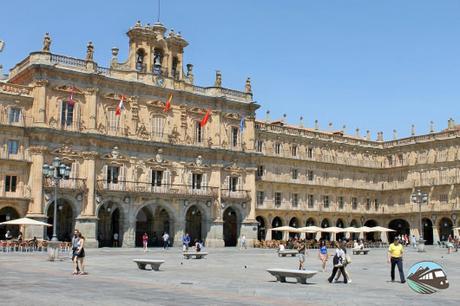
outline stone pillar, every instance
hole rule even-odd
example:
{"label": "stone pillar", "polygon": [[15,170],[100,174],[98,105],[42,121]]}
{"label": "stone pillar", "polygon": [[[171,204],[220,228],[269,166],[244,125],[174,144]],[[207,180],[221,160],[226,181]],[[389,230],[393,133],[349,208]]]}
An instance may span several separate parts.
{"label": "stone pillar", "polygon": [[98,247],[98,243],[96,239],[97,218],[93,216],[80,216],[76,218],[75,228],[79,230],[85,238],[85,247],[90,248],[94,248]]}
{"label": "stone pillar", "polygon": [[44,127],[46,126],[46,86],[48,85],[48,81],[44,80],[35,81],[33,90],[34,104],[32,109],[33,119],[34,125]]}
{"label": "stone pillar", "polygon": [[[128,248],[135,247],[135,240],[136,222],[135,218],[129,217],[127,221],[123,225],[123,234],[122,247],[124,248]],[[160,236],[159,234],[159,239],[161,239],[162,233]]]}
{"label": "stone pillar", "polygon": [[47,151],[47,148],[43,146],[34,146],[29,148],[29,152],[31,156],[32,162],[29,178],[29,184],[28,184],[31,188],[31,200],[27,214],[28,217],[36,218],[40,218],[47,217],[44,215],[43,194],[43,175],[44,155]]}
{"label": "stone pillar", "polygon": [[242,141],[244,142],[244,147],[245,151],[255,151],[255,120],[254,116],[247,116],[245,122],[245,128],[243,132],[243,137]]}
{"label": "stone pillar", "polygon": [[212,221],[209,227],[210,228],[208,233],[206,239],[205,245],[208,247],[224,247],[223,232],[223,223],[222,219],[218,220]]}
{"label": "stone pillar", "polygon": [[[257,240],[257,228],[258,224],[256,220],[252,220],[245,221],[241,224],[240,233],[240,238],[244,235],[245,235],[246,239],[246,243],[248,247],[254,247]],[[238,241],[238,245],[240,245],[240,240],[239,238]]]}
{"label": "stone pillar", "polygon": [[249,213],[247,217],[247,219],[255,222],[256,216],[255,210],[256,206],[256,176],[255,176],[257,168],[247,168],[246,177],[246,187],[245,185],[246,190],[249,190],[250,201],[246,204],[250,205],[249,209]]}
{"label": "stone pillar", "polygon": [[85,95],[86,103],[88,118],[85,118],[88,123],[88,126],[86,126],[87,130],[91,132],[96,132],[97,130],[97,111],[98,89],[96,88],[90,88],[86,90]]}
{"label": "stone pillar", "polygon": [[436,245],[440,240],[439,232],[438,228],[433,221],[433,245]]}
{"label": "stone pillar", "polygon": [[83,152],[83,156],[85,161],[86,175],[86,185],[88,192],[85,206],[82,210],[82,216],[88,216],[95,217],[95,191],[97,186],[96,165],[96,159],[99,153],[95,152]]}

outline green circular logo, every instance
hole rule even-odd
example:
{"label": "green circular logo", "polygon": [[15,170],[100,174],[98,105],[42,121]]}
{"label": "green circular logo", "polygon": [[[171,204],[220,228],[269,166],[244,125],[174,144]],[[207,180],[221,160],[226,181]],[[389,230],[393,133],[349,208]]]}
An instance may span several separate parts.
{"label": "green circular logo", "polygon": [[449,283],[447,279],[447,276],[442,267],[438,264],[434,262],[428,261],[424,261],[414,264],[409,270],[409,274],[407,278],[407,282],[410,288],[416,292],[422,294],[432,294],[440,290],[449,288]]}

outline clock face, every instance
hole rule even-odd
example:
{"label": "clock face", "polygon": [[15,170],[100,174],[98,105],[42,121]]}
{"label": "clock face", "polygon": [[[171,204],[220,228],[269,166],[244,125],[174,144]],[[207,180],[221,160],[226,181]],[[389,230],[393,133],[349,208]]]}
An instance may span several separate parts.
{"label": "clock face", "polygon": [[158,78],[157,76],[156,82],[157,86],[164,87],[165,83],[163,78],[160,76]]}

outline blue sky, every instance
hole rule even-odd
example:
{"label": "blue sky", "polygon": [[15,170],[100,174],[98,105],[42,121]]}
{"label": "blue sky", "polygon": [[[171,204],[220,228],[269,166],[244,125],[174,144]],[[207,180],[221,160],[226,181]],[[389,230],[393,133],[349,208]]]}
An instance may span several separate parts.
{"label": "blue sky", "polygon": [[[353,134],[358,126],[363,135],[368,128],[375,139],[377,131],[384,131],[384,139],[391,139],[393,129],[397,129],[400,137],[410,135],[410,125],[415,123],[417,134],[427,133],[430,120],[434,120],[436,130],[445,128],[450,117],[460,121],[460,1],[394,0],[379,1],[359,0],[276,1],[272,0],[234,0],[230,1],[194,0],[162,0],[161,21],[168,27],[180,31],[190,44],[186,49],[185,62],[193,63],[196,83],[203,86],[212,86],[216,68],[223,72],[223,86],[242,90],[247,76],[251,76],[255,100],[262,104],[257,116],[264,119],[266,109],[270,110],[272,119],[280,118],[286,112],[289,123],[297,124],[302,114],[306,126],[313,127],[314,120],[318,118],[321,129],[326,129],[330,121],[337,130],[346,124],[348,133]],[[84,57],[86,43],[91,39],[95,45],[95,59],[101,66],[108,66],[113,45],[120,48],[120,59],[126,58],[128,43],[125,31],[137,21],[152,23],[157,19],[157,0],[143,1],[44,1],[5,1],[1,4],[0,19],[0,38],[8,43],[0,58],[5,72],[29,53],[40,49],[44,32],[50,32],[53,40],[52,52],[78,57]]]}

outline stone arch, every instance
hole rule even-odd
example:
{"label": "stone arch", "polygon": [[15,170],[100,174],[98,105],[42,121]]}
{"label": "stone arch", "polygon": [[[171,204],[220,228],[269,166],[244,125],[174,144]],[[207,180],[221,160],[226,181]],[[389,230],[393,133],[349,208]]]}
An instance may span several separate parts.
{"label": "stone arch", "polygon": [[[344,220],[340,218],[339,217],[336,221],[336,225],[335,226],[340,228],[344,228],[346,227],[345,224]],[[341,232],[343,233],[337,233],[336,236],[336,240],[343,240],[345,237],[345,233]]]}
{"label": "stone arch", "polygon": [[[275,216],[272,221],[272,228],[283,226],[283,222],[281,218],[279,216]],[[272,231],[272,239],[275,240],[282,240],[283,238],[283,233],[279,231]]]}
{"label": "stone arch", "polygon": [[[306,226],[314,226],[318,223],[317,222],[314,218],[310,217],[306,220],[305,225]],[[307,240],[311,240],[315,238],[315,234],[313,233],[307,233],[306,232],[305,237]]]}
{"label": "stone arch", "polygon": [[388,234],[390,243],[394,240],[394,237],[403,235],[408,234],[406,235],[410,236],[410,226],[409,222],[404,219],[394,219],[390,221],[388,226],[389,228],[394,230],[394,232],[389,232]]}
{"label": "stone arch", "polygon": [[[359,227],[359,223],[356,219],[352,219],[350,222],[350,227],[354,227],[357,228]],[[358,240],[359,238],[359,233],[350,233],[350,238],[353,240]]]}
{"label": "stone arch", "polygon": [[[75,219],[78,214],[76,206],[74,202],[70,197],[62,196],[57,199],[57,223],[56,234],[59,241],[70,241],[73,231],[75,227]],[[47,215],[47,223],[54,225],[54,200],[47,202],[45,214]],[[53,226],[51,226],[46,228],[46,234],[49,239],[51,239],[53,234]]]}
{"label": "stone arch", "polygon": [[[124,233],[123,226],[125,222],[125,215],[122,206],[116,201],[110,200],[106,200],[96,208],[96,214],[98,218],[96,233],[99,247],[118,247],[122,246]],[[115,234],[119,235],[118,236],[118,242],[114,238]]]}
{"label": "stone arch", "polygon": [[453,223],[451,219],[447,217],[442,217],[444,218],[441,218],[438,224],[439,230],[439,236],[441,241],[445,241],[448,240],[449,235],[454,236],[453,231]]}
{"label": "stone arch", "polygon": [[[289,226],[296,228],[298,228],[300,224],[300,223],[297,217],[292,217],[289,222]],[[290,231],[289,236],[290,238],[294,238],[294,237],[299,234],[295,233],[291,233]]]}
{"label": "stone arch", "polygon": [[239,211],[232,206],[228,206],[225,210],[223,214],[223,222],[224,220],[223,229],[224,244],[226,247],[231,246],[236,246],[237,244],[240,230],[241,220],[241,215],[237,212]]}
{"label": "stone arch", "polygon": [[185,233],[188,233],[190,236],[192,244],[196,240],[201,241],[205,241],[208,230],[207,229],[207,222],[208,218],[205,210],[200,205],[194,204],[187,207],[185,214]]}
{"label": "stone arch", "polygon": [[256,218],[257,224],[258,222],[257,229],[257,239],[260,241],[265,240],[266,230],[266,222],[265,218],[261,216],[257,216]]}
{"label": "stone arch", "polygon": [[148,246],[159,246],[163,244],[161,238],[164,232],[167,232],[170,236],[170,242],[172,245],[175,223],[175,214],[171,207],[161,202],[148,202],[138,207],[134,212],[135,232],[134,241],[136,246],[142,246],[142,236],[145,232],[149,237]]}
{"label": "stone arch", "polygon": [[[18,211],[14,208],[10,206],[6,206],[0,209],[0,223],[3,222],[13,220],[20,218],[20,215]],[[5,235],[8,229],[13,237],[17,237],[21,228],[17,225],[8,225],[6,226],[0,226],[0,240],[1,240],[5,239]]]}

